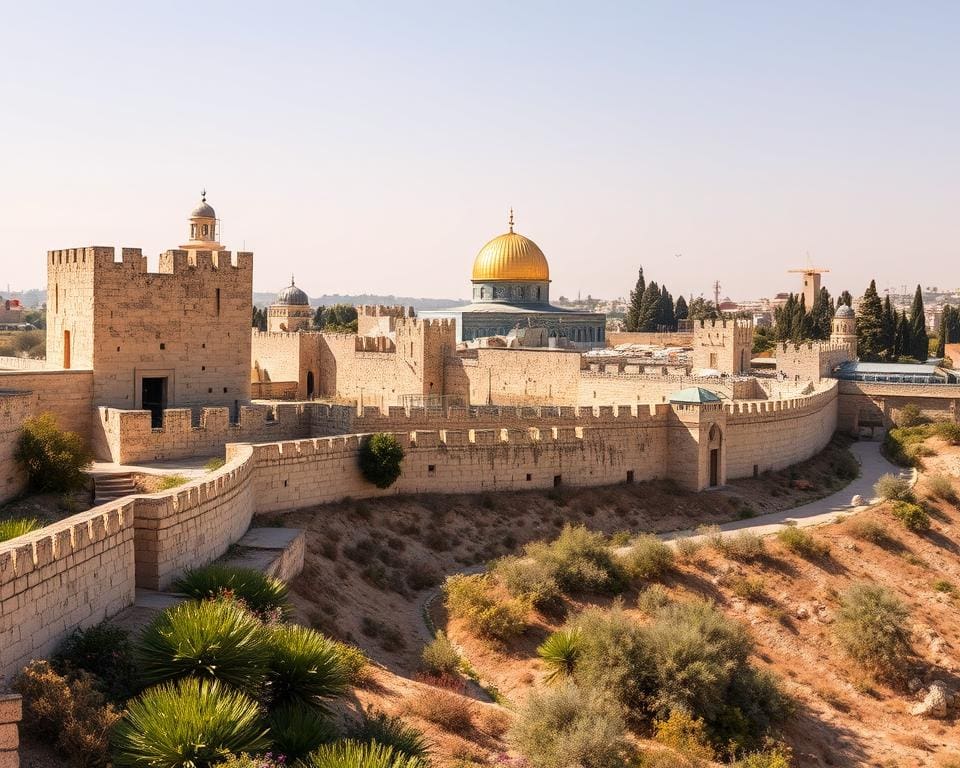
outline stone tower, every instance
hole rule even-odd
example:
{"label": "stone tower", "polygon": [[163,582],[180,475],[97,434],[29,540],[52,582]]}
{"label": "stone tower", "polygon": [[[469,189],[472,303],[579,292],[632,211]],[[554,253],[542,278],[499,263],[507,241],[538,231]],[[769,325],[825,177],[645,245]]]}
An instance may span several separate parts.
{"label": "stone tower", "polygon": [[694,321],[693,360],[695,370],[716,370],[723,374],[738,375],[749,373],[754,329],[753,321],[748,319],[721,319]]}
{"label": "stone tower", "polygon": [[193,209],[190,216],[190,238],[188,242],[180,246],[181,250],[192,251],[202,250],[214,252],[224,250],[225,247],[218,243],[217,220],[215,210],[206,202],[205,190],[203,190],[200,204]]}
{"label": "stone tower", "polygon": [[297,332],[303,330],[310,330],[313,323],[313,312],[309,304],[309,298],[305,292],[296,286],[292,275],[291,283],[278,294],[275,301],[268,307],[268,332]]}
{"label": "stone tower", "polygon": [[846,346],[849,351],[849,359],[857,360],[857,341],[856,318],[853,309],[845,304],[841,304],[836,310],[833,320],[830,340],[833,344]]}

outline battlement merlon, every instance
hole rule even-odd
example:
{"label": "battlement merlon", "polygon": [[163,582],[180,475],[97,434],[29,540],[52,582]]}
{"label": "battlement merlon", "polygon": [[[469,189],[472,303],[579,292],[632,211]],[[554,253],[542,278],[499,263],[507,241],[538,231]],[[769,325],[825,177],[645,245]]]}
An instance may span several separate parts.
{"label": "battlement merlon", "polygon": [[415,317],[415,312],[413,307],[406,307],[398,305],[356,305],[358,315],[368,317],[377,317],[410,318]]}
{"label": "battlement merlon", "polygon": [[[116,260],[116,248],[108,246],[90,246],[86,247],[49,250],[47,254],[48,268],[56,269],[63,266],[76,265],[85,269],[110,268],[118,269],[125,268],[140,273],[148,273],[147,260],[140,248],[125,247],[121,248],[121,260]],[[158,274],[174,274],[192,269],[204,269],[215,270],[232,269],[252,273],[253,261],[253,253],[246,251],[237,252],[235,260],[229,251],[212,252],[208,251],[190,251],[175,249],[160,254]]]}

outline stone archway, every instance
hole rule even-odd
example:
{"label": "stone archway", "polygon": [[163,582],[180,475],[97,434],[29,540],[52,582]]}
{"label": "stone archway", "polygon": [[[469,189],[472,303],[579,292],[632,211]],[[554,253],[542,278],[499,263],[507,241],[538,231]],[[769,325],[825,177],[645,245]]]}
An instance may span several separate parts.
{"label": "stone archway", "polygon": [[708,483],[709,487],[717,487],[723,484],[723,438],[722,431],[717,424],[713,424],[710,428],[708,434],[707,456],[708,464]]}

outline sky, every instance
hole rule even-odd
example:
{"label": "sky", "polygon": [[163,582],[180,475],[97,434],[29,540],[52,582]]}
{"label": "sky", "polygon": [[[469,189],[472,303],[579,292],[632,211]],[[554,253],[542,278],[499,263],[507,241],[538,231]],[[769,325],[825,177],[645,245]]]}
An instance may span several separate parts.
{"label": "sky", "polygon": [[721,281],[721,295],[743,300],[799,288],[799,277],[785,270],[811,263],[832,269],[824,283],[834,293],[905,284],[956,288],[960,192],[960,3],[952,2],[617,2],[278,2],[49,3],[0,0],[0,291],[45,285],[45,250],[97,244],[140,248],[151,257],[186,240],[187,218],[204,186],[220,219],[223,244],[255,252],[254,289],[275,292],[294,274],[307,293],[376,293],[426,297],[467,297],[472,260],[485,241],[505,231],[509,207],[516,209],[516,229],[538,243],[551,263],[552,295],[625,296],[639,268],[676,294],[711,296],[713,280]]}

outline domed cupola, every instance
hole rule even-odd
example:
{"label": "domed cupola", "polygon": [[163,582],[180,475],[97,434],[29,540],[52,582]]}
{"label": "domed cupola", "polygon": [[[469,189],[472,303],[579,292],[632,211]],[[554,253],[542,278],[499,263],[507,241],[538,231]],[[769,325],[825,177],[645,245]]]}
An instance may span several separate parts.
{"label": "domed cupola", "polygon": [[312,328],[313,320],[313,311],[309,303],[309,297],[304,291],[295,285],[294,277],[292,275],[290,285],[282,289],[277,295],[275,300],[267,309],[267,326],[269,332],[292,332],[307,331]]}
{"label": "domed cupola", "polygon": [[180,247],[186,250],[202,250],[219,251],[224,250],[224,246],[220,245],[218,241],[218,226],[215,209],[206,201],[205,190],[201,194],[201,201],[192,211],[190,215],[190,241]]}
{"label": "domed cupola", "polygon": [[295,285],[294,278],[292,275],[290,285],[281,290],[276,297],[275,304],[280,305],[292,306],[309,305],[309,297],[304,291]]}
{"label": "domed cupola", "polygon": [[479,251],[474,261],[471,280],[474,286],[474,302],[495,302],[517,304],[536,304],[548,302],[549,266],[545,255],[534,241],[514,231],[514,216],[511,208],[509,219],[509,231],[487,242]]}

